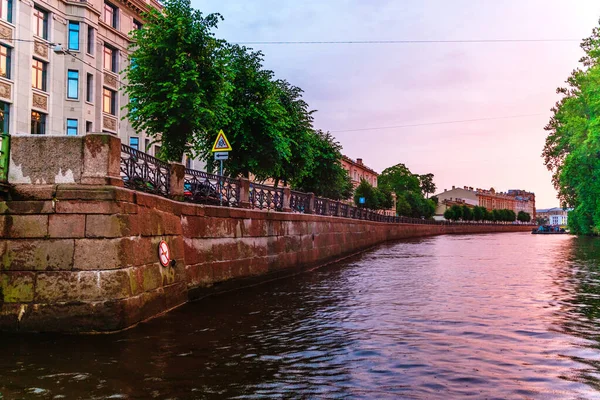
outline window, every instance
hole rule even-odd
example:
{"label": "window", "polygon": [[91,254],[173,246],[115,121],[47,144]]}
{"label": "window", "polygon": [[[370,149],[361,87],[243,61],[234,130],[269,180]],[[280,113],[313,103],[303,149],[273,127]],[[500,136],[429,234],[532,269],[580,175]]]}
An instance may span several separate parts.
{"label": "window", "polygon": [[78,132],[78,120],[76,119],[67,119],[67,125],[66,132],[67,136],[77,136]]}
{"label": "window", "polygon": [[0,76],[10,79],[11,61],[11,50],[8,46],[0,45]]}
{"label": "window", "polygon": [[32,70],[32,87],[41,90],[46,91],[46,81],[47,67],[47,63],[40,61],[36,59],[33,59]]}
{"label": "window", "polygon": [[67,98],[70,99],[78,99],[79,81],[79,72],[76,70],[68,70],[68,77],[67,94]]}
{"label": "window", "polygon": [[68,45],[68,49],[71,50],[79,51],[80,33],[80,26],[79,22],[77,22],[69,21],[68,26],[69,26]]}
{"label": "window", "polygon": [[11,0],[0,0],[1,4],[0,5],[0,18],[5,20],[9,22],[12,22],[12,11],[13,1]]}
{"label": "window", "polygon": [[103,112],[108,113],[114,115],[116,115],[116,92],[112,90],[105,88],[104,87],[103,94]]}
{"label": "window", "polygon": [[191,158],[186,156],[186,168],[191,169],[192,167],[192,162]]}
{"label": "window", "polygon": [[135,30],[143,29],[142,28],[142,23],[135,19],[133,19],[133,26]]}
{"label": "window", "polygon": [[105,1],[104,6],[104,22],[116,29],[118,28],[118,8],[115,6]]}
{"label": "window", "polygon": [[117,69],[117,50],[109,46],[105,46],[104,49],[104,64],[103,62],[104,69],[106,69],[113,72],[118,72]]}
{"label": "window", "polygon": [[86,121],[86,133],[92,132],[92,122],[90,121]]}
{"label": "window", "polygon": [[44,39],[48,39],[48,13],[45,11],[37,7],[34,7],[34,11],[33,15],[34,17],[34,21],[33,28],[34,34]]}
{"label": "window", "polygon": [[88,25],[87,36],[87,53],[89,54],[93,54],[94,50],[95,38],[95,34],[94,29],[92,26]]}
{"label": "window", "polygon": [[145,143],[144,147],[144,151],[148,153],[150,149],[150,140],[146,138],[144,142]]}
{"label": "window", "polygon": [[4,102],[0,102],[0,128],[3,133],[8,133],[9,131],[9,116],[10,106],[9,104]]}
{"label": "window", "polygon": [[31,134],[38,134],[42,135],[45,134],[46,116],[45,114],[34,111],[32,111],[31,116]]}
{"label": "window", "polygon": [[129,146],[137,150],[139,150],[139,138],[137,137],[130,137],[129,140]]}
{"label": "window", "polygon": [[86,101],[92,103],[93,103],[93,74],[89,73],[87,73],[86,84]]}

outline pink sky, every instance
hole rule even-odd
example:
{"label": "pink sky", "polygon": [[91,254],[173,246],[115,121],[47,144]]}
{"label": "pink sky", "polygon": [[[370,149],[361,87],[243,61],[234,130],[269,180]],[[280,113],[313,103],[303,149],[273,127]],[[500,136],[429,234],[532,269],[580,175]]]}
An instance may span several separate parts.
{"label": "pink sky", "polygon": [[[558,206],[552,182],[540,156],[546,134],[543,128],[558,97],[555,93],[578,63],[582,53],[577,42],[535,43],[380,44],[253,46],[265,53],[265,66],[305,91],[305,98],[312,108],[317,110],[315,127],[332,131],[529,114],[543,114],[523,118],[394,129],[334,133],[349,157],[358,158],[377,171],[401,162],[415,173],[433,173],[439,190],[456,185],[498,189],[527,189],[536,193],[538,208]],[[273,0],[246,2],[195,0],[193,5],[204,12],[220,12],[224,17],[217,35],[232,42],[279,41],[536,39],[581,39],[589,35],[600,19],[600,3],[596,0],[513,0],[493,1],[349,0],[307,1]]]}

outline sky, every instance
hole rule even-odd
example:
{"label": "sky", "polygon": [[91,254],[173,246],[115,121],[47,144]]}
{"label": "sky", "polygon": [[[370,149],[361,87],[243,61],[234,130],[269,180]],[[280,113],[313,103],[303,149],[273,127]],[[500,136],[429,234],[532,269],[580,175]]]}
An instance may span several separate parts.
{"label": "sky", "polygon": [[[543,39],[574,40],[559,42],[361,44],[325,44],[251,45],[254,49],[263,51],[265,68],[273,70],[276,76],[302,88],[305,100],[315,111],[315,127],[331,132],[342,145],[344,154],[354,159],[359,158],[377,172],[403,162],[416,174],[434,173],[438,192],[456,185],[498,190],[523,189],[535,192],[537,208],[559,206],[549,172],[543,164],[541,155],[546,135],[544,128],[551,114],[550,109],[558,99],[555,88],[562,86],[582,55],[578,40],[588,37],[600,18],[600,3],[596,0],[401,0],[253,0],[192,0],[193,6],[205,13],[219,12],[224,18],[215,35],[236,43],[275,41],[345,41]],[[368,129],[422,124],[431,125],[384,129]],[[431,123],[485,119],[486,120],[447,124]]]}

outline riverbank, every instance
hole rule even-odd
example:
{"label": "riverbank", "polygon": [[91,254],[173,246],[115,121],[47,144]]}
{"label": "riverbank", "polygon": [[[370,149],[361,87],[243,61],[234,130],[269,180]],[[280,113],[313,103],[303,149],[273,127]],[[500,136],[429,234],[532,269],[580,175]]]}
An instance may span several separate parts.
{"label": "riverbank", "polygon": [[[109,332],[122,330],[172,309],[206,294],[315,267],[364,250],[385,241],[432,235],[528,231],[532,227],[519,225],[486,225],[466,224],[440,225],[387,223],[308,214],[288,213],[188,204],[115,186],[97,186],[69,184],[14,187],[13,200],[2,203],[0,248],[2,252],[0,330],[20,331]],[[174,265],[163,266],[158,262],[157,245],[163,240],[169,245]]]}

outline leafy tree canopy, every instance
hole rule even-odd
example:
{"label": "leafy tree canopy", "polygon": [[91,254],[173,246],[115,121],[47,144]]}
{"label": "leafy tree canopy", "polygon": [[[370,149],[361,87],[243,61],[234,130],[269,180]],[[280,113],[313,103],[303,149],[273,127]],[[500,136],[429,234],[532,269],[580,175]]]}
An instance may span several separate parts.
{"label": "leafy tree canopy", "polygon": [[563,96],[552,109],[553,115],[545,128],[548,134],[543,152],[544,163],[553,174],[553,183],[558,192],[558,196],[563,206],[575,208],[569,215],[568,223],[571,231],[577,234],[600,234],[600,156],[600,81],[600,30],[596,27],[589,38],[583,40],[581,47],[585,53],[580,61],[584,67],[574,70],[566,82],[568,86],[556,89]]}

